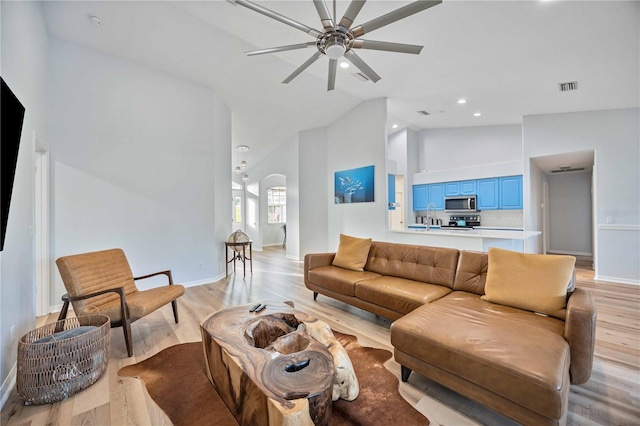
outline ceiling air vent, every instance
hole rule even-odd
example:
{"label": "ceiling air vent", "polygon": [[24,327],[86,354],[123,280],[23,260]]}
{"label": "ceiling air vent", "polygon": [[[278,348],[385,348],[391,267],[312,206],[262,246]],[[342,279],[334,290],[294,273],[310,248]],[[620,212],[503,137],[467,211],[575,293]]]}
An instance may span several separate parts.
{"label": "ceiling air vent", "polygon": [[353,73],[352,75],[359,80],[365,82],[370,80],[367,76],[360,72],[355,72],[357,73]]}
{"label": "ceiling air vent", "polygon": [[586,169],[583,167],[575,167],[575,168],[569,165],[564,165],[566,166],[560,166],[559,169],[553,170],[550,171],[553,173],[563,173],[575,171],[582,171]]}
{"label": "ceiling air vent", "polygon": [[417,113],[424,116],[428,116],[431,115],[428,111],[422,110],[418,111],[417,112]]}
{"label": "ceiling air vent", "polygon": [[575,81],[571,82],[559,83],[559,89],[561,92],[577,90],[577,81]]}

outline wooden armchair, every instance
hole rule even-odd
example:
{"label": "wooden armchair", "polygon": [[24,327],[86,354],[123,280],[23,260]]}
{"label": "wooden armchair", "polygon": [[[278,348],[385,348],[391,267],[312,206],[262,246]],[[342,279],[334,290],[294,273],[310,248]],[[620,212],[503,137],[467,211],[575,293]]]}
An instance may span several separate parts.
{"label": "wooden armchair", "polygon": [[[178,313],[176,299],[184,294],[184,286],[174,285],[170,270],[155,273],[134,278],[124,252],[120,248],[101,251],[60,257],[56,262],[67,292],[62,298],[64,304],[58,320],[66,319],[69,303],[71,303],[77,316],[93,314],[100,314],[108,316],[111,322],[111,327],[123,327],[128,356],[133,356],[131,332],[130,324],[170,302],[172,305],[175,322],[178,323]],[[135,281],[162,274],[167,276],[169,285],[140,291],[136,288]]]}

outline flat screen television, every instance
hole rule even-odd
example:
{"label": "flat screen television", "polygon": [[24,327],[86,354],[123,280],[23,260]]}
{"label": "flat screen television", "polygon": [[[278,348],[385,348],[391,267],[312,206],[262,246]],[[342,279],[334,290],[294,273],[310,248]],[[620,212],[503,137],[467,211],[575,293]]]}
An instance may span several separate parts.
{"label": "flat screen television", "polygon": [[0,77],[1,88],[0,95],[0,200],[1,204],[0,219],[1,232],[0,239],[0,251],[4,250],[4,245],[15,173],[25,111],[24,107],[7,85],[4,80]]}

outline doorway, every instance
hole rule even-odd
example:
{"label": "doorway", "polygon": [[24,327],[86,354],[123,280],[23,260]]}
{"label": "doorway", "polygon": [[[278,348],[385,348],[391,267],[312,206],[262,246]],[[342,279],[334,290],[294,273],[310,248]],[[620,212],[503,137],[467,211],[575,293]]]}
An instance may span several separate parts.
{"label": "doorway", "polygon": [[[596,221],[594,177],[596,172],[594,151],[581,151],[560,154],[544,157],[532,158],[532,162],[542,173],[542,190],[543,252],[553,254],[563,254],[575,256],[577,264],[592,269],[596,264],[597,248],[595,225]],[[532,192],[535,185],[532,181]]]}
{"label": "doorway", "polygon": [[393,203],[395,205],[389,207],[389,222],[391,230],[403,230],[405,226],[404,180],[404,175],[392,175],[395,182]]}
{"label": "doorway", "polygon": [[240,184],[232,181],[232,229],[234,232],[238,230],[245,231],[244,196],[244,187]]}
{"label": "doorway", "polygon": [[44,147],[44,145],[34,132],[33,136],[35,149],[34,158],[34,207],[35,211],[34,226],[35,268],[35,292],[36,296],[35,305],[35,311],[37,316],[48,315],[50,310],[49,247],[49,153]]}

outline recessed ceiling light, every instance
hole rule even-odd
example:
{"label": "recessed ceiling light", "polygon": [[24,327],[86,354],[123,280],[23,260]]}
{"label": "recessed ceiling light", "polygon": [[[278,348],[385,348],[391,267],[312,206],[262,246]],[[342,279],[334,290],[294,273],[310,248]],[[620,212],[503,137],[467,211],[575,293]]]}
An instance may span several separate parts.
{"label": "recessed ceiling light", "polygon": [[465,99],[460,99],[456,102],[459,104],[464,104],[468,101]]}
{"label": "recessed ceiling light", "polygon": [[346,62],[341,62],[340,65],[341,68],[349,68],[349,64]]}
{"label": "recessed ceiling light", "polygon": [[472,115],[475,117],[480,117],[482,114],[479,112],[477,112]]}
{"label": "recessed ceiling light", "polygon": [[394,129],[395,129],[399,126],[397,124],[393,124],[392,127]]}

